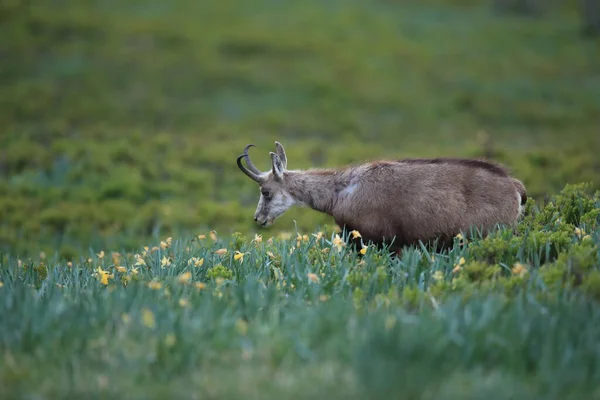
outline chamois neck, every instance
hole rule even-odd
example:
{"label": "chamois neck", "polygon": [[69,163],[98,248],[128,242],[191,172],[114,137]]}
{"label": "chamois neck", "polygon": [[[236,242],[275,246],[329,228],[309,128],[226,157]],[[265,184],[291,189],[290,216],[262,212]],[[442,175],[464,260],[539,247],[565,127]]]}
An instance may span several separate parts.
{"label": "chamois neck", "polygon": [[302,171],[286,171],[284,178],[288,190],[295,200],[304,204],[317,211],[332,215],[334,205],[337,198],[337,194],[345,184],[341,171],[333,169],[313,169]]}

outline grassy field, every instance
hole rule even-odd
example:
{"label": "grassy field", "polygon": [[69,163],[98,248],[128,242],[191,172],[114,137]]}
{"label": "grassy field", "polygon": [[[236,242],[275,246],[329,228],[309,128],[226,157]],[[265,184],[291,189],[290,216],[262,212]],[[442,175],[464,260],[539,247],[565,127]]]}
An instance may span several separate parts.
{"label": "grassy field", "polygon": [[[487,2],[467,0],[323,0],[135,1],[29,1],[0,2],[0,301],[0,398],[61,398],[302,399],[307,398],[482,399],[600,399],[600,305],[600,41],[582,35],[576,1],[549,2],[538,17],[495,12]],[[252,218],[259,190],[237,167],[234,161],[248,142],[258,145],[250,153],[259,168],[268,169],[275,139],[285,144],[291,169],[334,166],[381,158],[444,156],[487,157],[504,163],[528,186],[527,214],[515,232],[500,230],[486,239],[461,240],[448,252],[432,253],[426,248],[410,248],[398,259],[369,246],[361,256],[341,244],[333,220],[308,209],[293,209],[268,229],[258,229]]]}
{"label": "grassy field", "polygon": [[363,256],[349,250],[341,240],[346,234],[335,231],[299,232],[281,237],[220,237],[210,233],[191,238],[168,238],[148,245],[135,254],[101,251],[68,263],[51,258],[1,259],[0,339],[3,362],[0,367],[3,398],[98,398],[102,397],[207,399],[212,398],[329,398],[462,399],[599,399],[600,311],[600,191],[593,196],[581,186],[570,187],[540,210],[530,199],[526,216],[516,232],[500,230],[484,240],[456,238],[455,246],[447,253],[431,253],[425,248],[411,248],[399,258],[390,258],[385,251],[366,246]]}

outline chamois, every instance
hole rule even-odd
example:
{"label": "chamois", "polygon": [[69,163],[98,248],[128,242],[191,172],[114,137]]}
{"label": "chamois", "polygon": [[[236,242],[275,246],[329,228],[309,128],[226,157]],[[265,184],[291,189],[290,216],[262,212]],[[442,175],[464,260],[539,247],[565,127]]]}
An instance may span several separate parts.
{"label": "chamois", "polygon": [[[283,145],[275,141],[276,153],[270,152],[272,169],[263,173],[251,162],[248,150],[253,144],[247,145],[237,160],[238,167],[259,185],[261,194],[253,219],[262,226],[269,226],[288,209],[294,205],[306,206],[332,216],[338,226],[348,232],[354,230],[360,232],[363,242],[378,245],[388,243],[391,251],[399,253],[404,246],[436,241],[441,248],[451,245],[455,236],[475,229],[485,236],[498,225],[515,226],[522,213],[527,197],[526,190],[522,182],[510,176],[504,167],[491,162],[477,159],[448,158],[383,160],[339,168],[296,170],[287,170],[287,158]],[[247,168],[241,163],[242,159],[246,160]]]}

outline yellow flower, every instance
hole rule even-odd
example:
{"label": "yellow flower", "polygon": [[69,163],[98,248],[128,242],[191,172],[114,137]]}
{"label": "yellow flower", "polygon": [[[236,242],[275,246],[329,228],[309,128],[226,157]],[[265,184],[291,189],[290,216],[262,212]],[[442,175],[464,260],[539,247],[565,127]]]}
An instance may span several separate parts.
{"label": "yellow flower", "polygon": [[267,253],[265,254],[267,254],[269,258],[274,259],[275,257],[275,256],[271,251],[267,251]]}
{"label": "yellow flower", "polygon": [[156,324],[153,312],[147,308],[143,308],[142,311],[142,321],[145,326],[152,329],[156,326]]}
{"label": "yellow flower", "polygon": [[212,240],[216,242],[217,240],[217,235],[215,230],[211,230],[209,234],[211,239]]}
{"label": "yellow flower", "polygon": [[360,251],[360,254],[365,255],[367,251],[368,247],[369,246],[363,246]]}
{"label": "yellow flower", "polygon": [[101,267],[99,267],[95,270],[97,271],[97,275],[100,276],[100,282],[104,285],[108,285],[108,279],[112,279],[114,276],[114,274],[108,274],[108,271],[103,270]]}
{"label": "yellow flower", "polygon": [[67,267],[71,268],[73,265],[71,261],[67,262]]}
{"label": "yellow flower", "polygon": [[512,273],[516,275],[522,276],[527,273],[527,271],[526,267],[522,264],[518,262],[516,263],[515,263],[512,269]]}
{"label": "yellow flower", "polygon": [[204,262],[204,258],[198,259],[200,258],[194,257],[193,257],[188,261],[188,265],[194,265],[194,267],[200,267],[202,266]]}
{"label": "yellow flower", "polygon": [[585,235],[582,239],[582,241],[589,240],[591,240],[591,236],[589,234]]}
{"label": "yellow flower", "polygon": [[134,255],[135,261],[135,265],[137,266],[141,266],[146,265],[145,261],[141,255],[140,254],[136,254]]}
{"label": "yellow flower", "polygon": [[465,264],[466,262],[465,258],[463,257],[461,257],[459,261],[458,265],[462,265],[461,266]]}
{"label": "yellow flower", "polygon": [[105,255],[104,251],[102,250],[101,252],[97,254],[97,255],[99,259],[103,259]]}
{"label": "yellow flower", "polygon": [[125,273],[127,271],[126,267],[120,266],[116,266],[117,271],[121,273]]}
{"label": "yellow flower", "polygon": [[308,273],[307,276],[309,280],[315,283],[318,283],[319,281],[319,279],[317,275],[313,273]]}
{"label": "yellow flower", "polygon": [[335,246],[339,252],[344,245],[345,247],[345,243],[343,240],[339,235],[340,234],[336,234],[332,242],[333,246]]}
{"label": "yellow flower", "polygon": [[138,273],[138,267],[133,267],[131,270],[131,271],[133,275],[137,275]]}
{"label": "yellow flower", "polygon": [[150,289],[157,290],[161,288],[162,286],[163,285],[159,282],[155,280],[151,280],[153,281],[148,282],[148,284],[147,284]]}
{"label": "yellow flower", "polygon": [[188,300],[184,298],[180,298],[179,300],[179,304],[181,307],[185,307],[189,305],[189,304]]}
{"label": "yellow flower", "polygon": [[584,235],[586,235],[586,232],[582,229],[578,227],[574,227],[576,228],[574,230],[576,235],[581,238]]}
{"label": "yellow flower", "polygon": [[437,280],[441,280],[444,279],[444,273],[443,275],[442,271],[438,270],[433,274],[433,278],[437,281]]}
{"label": "yellow flower", "polygon": [[254,239],[251,241],[257,244],[262,242],[262,236],[258,234],[255,234]]}
{"label": "yellow flower", "polygon": [[1,280],[0,282],[0,287],[1,289],[4,285],[4,284]]}
{"label": "yellow flower", "polygon": [[297,246],[300,246],[301,242],[304,241],[308,241],[309,239],[308,235],[302,235],[299,233],[297,233]]}
{"label": "yellow flower", "polygon": [[452,271],[452,273],[458,273],[460,271],[461,267],[461,266],[457,264],[458,265],[455,265]]}
{"label": "yellow flower", "polygon": [[171,265],[171,260],[165,256],[164,255],[161,261],[161,267],[163,268]]}
{"label": "yellow flower", "polygon": [[315,237],[317,241],[321,239],[323,236],[323,232],[320,231],[315,234],[313,234],[311,235]]}
{"label": "yellow flower", "polygon": [[160,244],[160,246],[163,250],[170,247],[172,243],[172,239],[173,238],[169,237],[164,241],[161,241]]}
{"label": "yellow flower", "polygon": [[242,319],[238,319],[236,322],[236,329],[240,335],[246,335],[248,328],[248,323]]}
{"label": "yellow flower", "polygon": [[461,240],[463,239],[463,235],[460,233],[459,232],[456,236],[457,239]]}
{"label": "yellow flower", "polygon": [[272,245],[274,240],[274,238],[272,237],[270,237],[267,242],[269,245]]}
{"label": "yellow flower", "polygon": [[204,289],[206,286],[206,284],[202,282],[196,282],[195,281],[194,286],[199,289]]}
{"label": "yellow flower", "polygon": [[121,254],[116,252],[114,253],[112,253],[112,259],[113,263],[115,266],[120,264],[120,260]]}
{"label": "yellow flower", "polygon": [[176,342],[176,338],[174,334],[172,333],[168,333],[165,338],[164,341],[166,346],[168,347],[172,347]]}
{"label": "yellow flower", "polygon": [[201,234],[196,237],[200,240],[204,240],[206,237],[206,235],[202,234]]}
{"label": "yellow flower", "polygon": [[226,248],[222,248],[220,249],[215,251],[215,255],[216,254],[220,256],[225,255],[227,253],[227,249]]}
{"label": "yellow flower", "polygon": [[235,251],[234,260],[240,260],[240,263],[242,263],[245,254],[249,254],[250,253],[242,253],[238,251]]}
{"label": "yellow flower", "polygon": [[360,238],[362,237],[358,230],[353,230],[349,233],[351,234],[353,239]]}
{"label": "yellow flower", "polygon": [[178,282],[183,284],[189,282],[192,276],[191,272],[187,271],[178,276]]}

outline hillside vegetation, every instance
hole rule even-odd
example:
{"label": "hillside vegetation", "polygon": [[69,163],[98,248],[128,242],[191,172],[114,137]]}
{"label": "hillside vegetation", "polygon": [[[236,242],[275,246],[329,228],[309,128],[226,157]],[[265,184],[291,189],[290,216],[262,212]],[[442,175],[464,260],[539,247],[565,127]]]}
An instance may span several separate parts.
{"label": "hillside vegetation", "polygon": [[[551,8],[539,18],[494,13],[488,4],[471,1],[429,1],[425,2],[312,0],[286,2],[225,0],[217,2],[174,1],[86,2],[7,1],[1,5],[0,136],[0,248],[22,256],[42,250],[72,257],[89,248],[136,248],[146,241],[215,229],[222,235],[259,232],[251,218],[258,196],[258,188],[237,169],[234,160],[248,142],[258,145],[252,152],[259,168],[267,168],[274,140],[282,141],[288,151],[290,168],[334,166],[384,157],[485,156],[506,163],[527,186],[530,194],[542,204],[546,195],[559,192],[567,183],[586,182],[600,188],[599,130],[600,122],[600,54],[597,40],[582,38],[580,19],[572,3]],[[266,234],[299,228],[311,232],[332,220],[309,210],[293,210]]]}

